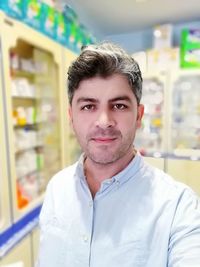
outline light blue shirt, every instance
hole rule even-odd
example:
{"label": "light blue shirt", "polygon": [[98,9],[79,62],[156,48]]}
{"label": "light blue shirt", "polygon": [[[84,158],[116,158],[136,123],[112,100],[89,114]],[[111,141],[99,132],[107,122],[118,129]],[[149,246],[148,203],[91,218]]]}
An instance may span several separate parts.
{"label": "light blue shirt", "polygon": [[93,200],[83,172],[83,158],[77,163],[57,173],[50,182],[48,186],[44,203],[40,217],[41,235],[38,267],[200,267],[200,206],[199,199],[191,189],[184,185],[175,181],[165,173],[148,165],[138,153],[129,165],[117,175],[104,181]]}

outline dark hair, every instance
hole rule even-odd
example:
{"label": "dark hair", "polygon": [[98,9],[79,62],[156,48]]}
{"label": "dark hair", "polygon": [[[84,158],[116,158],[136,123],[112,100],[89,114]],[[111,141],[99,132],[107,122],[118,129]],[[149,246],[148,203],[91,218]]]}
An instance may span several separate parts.
{"label": "dark hair", "polygon": [[77,59],[73,62],[69,68],[68,73],[68,92],[69,102],[71,105],[75,90],[78,88],[80,81],[87,79],[97,76],[106,77],[110,76],[114,74],[120,74],[125,75],[128,79],[129,83],[136,98],[138,105],[141,99],[142,93],[142,78],[140,69],[136,61],[120,47],[112,43],[108,42],[104,42],[99,44],[90,45],[83,48],[81,53]]}

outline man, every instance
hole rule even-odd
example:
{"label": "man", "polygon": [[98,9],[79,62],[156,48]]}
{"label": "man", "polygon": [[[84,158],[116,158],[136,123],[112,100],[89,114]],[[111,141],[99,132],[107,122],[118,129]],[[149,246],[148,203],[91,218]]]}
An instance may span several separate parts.
{"label": "man", "polygon": [[141,156],[135,149],[133,145],[136,130],[140,127],[144,109],[140,101],[142,93],[142,79],[140,70],[136,62],[124,51],[116,45],[109,43],[104,43],[97,45],[91,45],[85,48],[69,69],[68,75],[69,113],[74,130],[83,152],[78,162],[56,174],[50,182],[48,186],[44,203],[40,217],[41,235],[39,262],[39,267],[190,267],[200,267],[200,211],[199,200],[190,188],[175,181],[165,173],[146,164]]}

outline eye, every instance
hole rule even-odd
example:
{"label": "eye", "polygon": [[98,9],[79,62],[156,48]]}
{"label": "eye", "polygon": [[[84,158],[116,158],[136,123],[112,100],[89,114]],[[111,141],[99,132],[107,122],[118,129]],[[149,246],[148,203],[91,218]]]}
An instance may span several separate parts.
{"label": "eye", "polygon": [[118,103],[119,104],[115,104],[113,107],[113,109],[118,110],[124,110],[128,108],[128,106],[127,105]]}
{"label": "eye", "polygon": [[81,110],[87,110],[85,111],[90,110],[94,110],[95,109],[95,105],[89,104],[88,105],[84,105],[82,108],[81,106]]}

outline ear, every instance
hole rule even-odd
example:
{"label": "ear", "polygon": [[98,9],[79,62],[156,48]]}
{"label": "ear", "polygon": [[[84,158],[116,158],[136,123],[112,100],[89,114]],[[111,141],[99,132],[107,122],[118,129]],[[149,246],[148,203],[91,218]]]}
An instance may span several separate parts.
{"label": "ear", "polygon": [[137,116],[136,127],[139,128],[141,127],[141,123],[144,112],[144,105],[140,104],[138,107]]}

